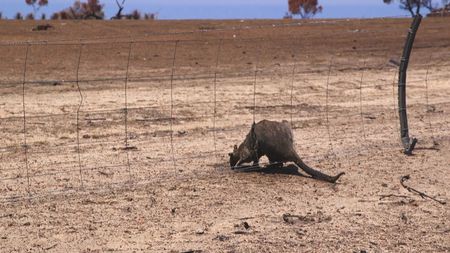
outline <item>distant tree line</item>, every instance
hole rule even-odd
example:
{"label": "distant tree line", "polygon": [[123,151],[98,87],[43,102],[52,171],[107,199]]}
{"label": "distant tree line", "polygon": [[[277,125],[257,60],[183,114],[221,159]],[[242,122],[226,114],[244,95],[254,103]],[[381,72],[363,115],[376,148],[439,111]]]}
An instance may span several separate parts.
{"label": "distant tree line", "polygon": [[[49,19],[105,19],[104,8],[104,4],[100,4],[100,0],[75,0],[72,6],[66,8],[51,15]],[[413,16],[420,13],[424,8],[430,12],[429,16],[448,16],[450,12],[450,0],[440,0],[382,0],[386,4],[391,4],[395,2],[399,2],[399,7],[404,10],[409,12]],[[288,11],[283,18],[292,18],[295,16],[302,18],[310,18],[318,13],[322,12],[323,8],[320,4],[318,0],[288,0]],[[141,19],[152,20],[157,19],[157,13],[147,13],[143,14],[138,10],[134,10],[130,13],[123,13],[126,0],[115,0],[118,9],[117,12],[111,19],[133,19],[137,20]],[[19,12],[14,17],[14,19],[22,20],[23,19],[32,20],[37,19],[37,12],[43,7],[48,5],[49,0],[25,0],[26,4],[32,7],[33,11],[25,15]],[[48,19],[44,12],[39,18],[43,20]],[[4,18],[0,11],[0,19]]]}
{"label": "distant tree line", "polygon": [[288,8],[289,10],[287,14],[286,12],[285,18],[291,18],[294,16],[299,16],[299,17],[304,19],[313,17],[313,16],[322,11],[323,7],[319,4],[318,0],[288,0]]}
{"label": "distant tree line", "polygon": [[[104,4],[100,3],[100,0],[75,0],[72,5],[60,11],[53,13],[49,18],[54,20],[58,19],[95,19],[100,20],[105,19],[104,8]],[[118,8],[117,14],[111,19],[133,19],[137,20],[141,19],[152,20],[157,19],[157,13],[147,13],[143,14],[138,10],[133,10],[131,13],[125,14],[122,13],[126,2],[126,0],[120,0],[122,1],[116,0]],[[24,15],[22,13],[18,12],[15,14],[14,19],[21,20],[25,19],[30,20],[37,19],[37,14],[40,9],[45,6],[49,4],[49,0],[25,0],[26,4],[32,7],[33,11],[28,14]],[[44,12],[39,18],[43,20],[48,19]],[[4,18],[0,11],[0,19]]]}

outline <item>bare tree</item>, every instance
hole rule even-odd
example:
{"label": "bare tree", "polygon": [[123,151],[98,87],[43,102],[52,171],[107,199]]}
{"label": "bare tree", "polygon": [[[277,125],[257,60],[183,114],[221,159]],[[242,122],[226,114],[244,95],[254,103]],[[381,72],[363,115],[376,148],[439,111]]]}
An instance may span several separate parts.
{"label": "bare tree", "polygon": [[147,20],[155,20],[157,19],[157,15],[159,14],[155,13],[147,13],[145,14],[144,15],[144,19]]}
{"label": "bare tree", "polygon": [[34,20],[35,18],[34,14],[32,13],[30,13],[26,15],[25,18],[27,20]]}
{"label": "bare tree", "polygon": [[104,17],[103,6],[99,0],[87,0],[87,2],[82,2],[79,0],[77,0],[72,6],[66,9],[52,15],[51,19],[103,19]]}
{"label": "bare tree", "polygon": [[115,16],[110,19],[122,19],[123,15],[122,12],[124,8],[124,5],[126,0],[122,0],[121,4],[120,2],[119,4],[119,0],[116,0],[116,3],[118,7],[118,10]]}
{"label": "bare tree", "polygon": [[117,0],[116,1],[116,2],[118,9],[117,13],[110,19],[115,19],[119,20],[121,19],[125,19],[132,20],[130,19],[139,20],[143,18],[147,20],[152,20],[156,19],[156,15],[155,13],[145,14],[144,17],[138,9],[134,10],[130,13],[126,14],[123,14],[124,7],[126,0],[121,0],[123,1]]}
{"label": "bare tree", "polygon": [[131,14],[127,15],[127,18],[130,19],[140,20],[141,18],[141,14],[138,10],[134,10]]}
{"label": "bare tree", "polygon": [[[424,8],[430,10],[428,11],[433,11],[433,10],[438,8],[438,4],[435,4],[433,0],[398,0],[401,9],[408,11],[413,17],[418,14],[420,14],[421,9]],[[390,4],[396,1],[397,0],[384,0],[382,1],[386,4]],[[444,0],[443,3],[448,2],[447,0]]]}
{"label": "bare tree", "polygon": [[[319,6],[318,0],[288,0],[289,9],[289,13],[292,15],[298,15],[302,18],[310,18],[316,14],[322,12],[323,8],[320,4]],[[286,18],[288,15],[287,13]]]}
{"label": "bare tree", "polygon": [[26,4],[32,6],[33,10],[33,11],[34,17],[38,11],[42,7],[48,5],[48,0],[25,0]]}
{"label": "bare tree", "polygon": [[14,19],[19,20],[23,20],[23,15],[19,12],[18,11],[14,17]]}
{"label": "bare tree", "polygon": [[60,15],[62,13],[58,12],[57,13],[53,13],[50,17],[51,21],[52,20],[62,19]]}

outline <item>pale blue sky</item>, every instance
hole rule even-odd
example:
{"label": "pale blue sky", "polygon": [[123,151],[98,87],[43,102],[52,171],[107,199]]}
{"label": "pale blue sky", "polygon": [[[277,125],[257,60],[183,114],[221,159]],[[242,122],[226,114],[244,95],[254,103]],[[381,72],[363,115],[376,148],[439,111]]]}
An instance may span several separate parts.
{"label": "pale blue sky", "polygon": [[[230,19],[253,18],[281,18],[287,12],[287,0],[228,0],[223,2],[207,0],[127,0],[125,12],[129,12],[134,9],[138,9],[144,13],[157,12],[159,19]],[[399,9],[398,4],[385,5],[382,0],[319,0],[319,2],[324,8],[323,12],[317,15],[318,18],[370,18],[379,17],[408,16],[408,13]],[[1,4],[0,10],[4,16],[11,17],[18,11],[25,13],[31,12],[32,8],[26,5],[24,0],[0,0]],[[48,14],[68,7],[75,1],[71,0],[49,0],[49,5],[40,10]],[[105,7],[107,17],[113,16],[117,9],[115,0],[101,0]]]}

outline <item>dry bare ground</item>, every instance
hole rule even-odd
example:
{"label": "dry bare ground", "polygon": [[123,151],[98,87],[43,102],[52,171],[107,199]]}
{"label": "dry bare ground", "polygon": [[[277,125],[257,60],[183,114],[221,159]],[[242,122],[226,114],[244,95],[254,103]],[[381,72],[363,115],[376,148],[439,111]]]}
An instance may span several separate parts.
{"label": "dry bare ground", "polygon": [[[412,56],[408,80],[408,109],[411,134],[420,140],[413,157],[401,154],[396,106],[396,83],[397,68],[389,63],[390,59],[399,59],[410,21],[405,19],[341,20],[178,21],[52,22],[53,28],[47,31],[32,32],[35,23],[4,21],[0,22],[0,98],[0,243],[2,252],[101,252],[105,251],[144,252],[450,252],[450,208],[406,191],[399,183],[401,176],[410,175],[409,185],[447,202],[450,198],[449,172],[450,160],[450,18],[427,18],[420,29]],[[290,120],[294,129],[296,148],[309,165],[331,174],[345,170],[346,174],[335,186],[302,176],[292,164],[280,171],[266,170],[261,172],[235,173],[227,167],[227,153],[244,138],[253,120]],[[28,47],[25,41],[34,41]]]}

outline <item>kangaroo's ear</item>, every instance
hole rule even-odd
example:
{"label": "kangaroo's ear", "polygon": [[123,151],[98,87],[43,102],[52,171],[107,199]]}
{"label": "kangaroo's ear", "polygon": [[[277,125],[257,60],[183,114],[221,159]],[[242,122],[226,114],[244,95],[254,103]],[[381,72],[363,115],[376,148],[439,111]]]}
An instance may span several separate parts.
{"label": "kangaroo's ear", "polygon": [[233,153],[228,153],[229,157],[232,157],[233,155]]}
{"label": "kangaroo's ear", "polygon": [[235,152],[238,148],[237,145],[234,145],[234,150]]}

